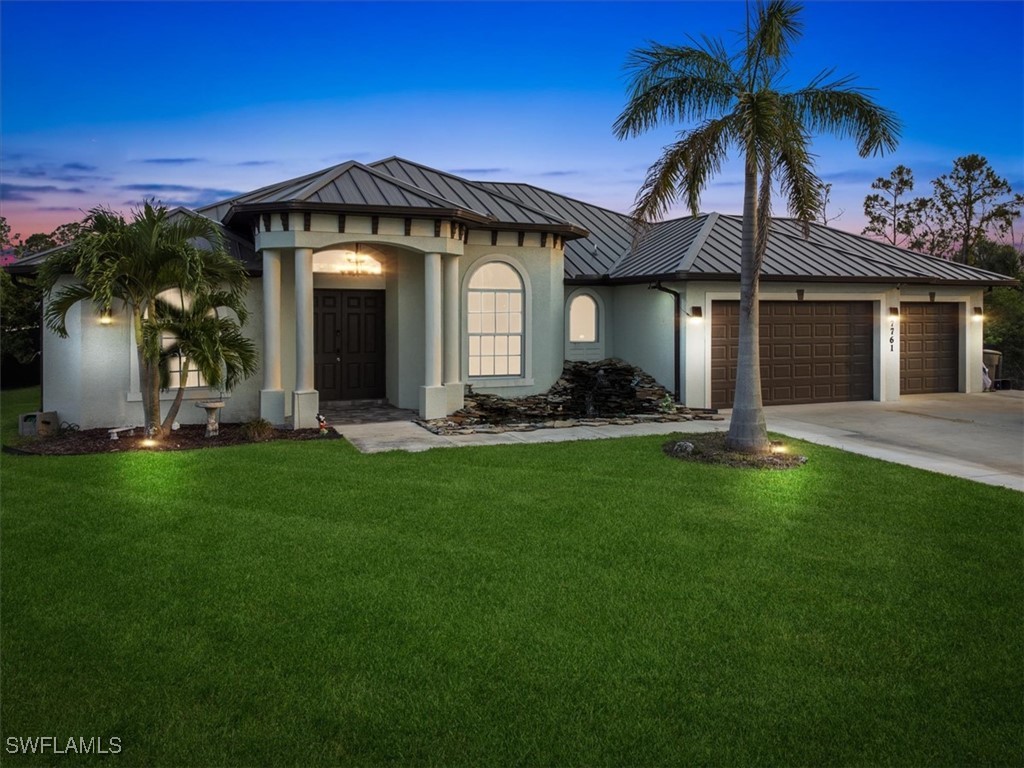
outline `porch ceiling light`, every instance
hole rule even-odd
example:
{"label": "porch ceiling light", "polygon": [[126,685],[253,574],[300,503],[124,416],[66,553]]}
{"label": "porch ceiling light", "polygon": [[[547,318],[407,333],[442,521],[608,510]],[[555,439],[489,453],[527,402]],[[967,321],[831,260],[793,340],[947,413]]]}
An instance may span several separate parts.
{"label": "porch ceiling light", "polygon": [[360,253],[358,245],[355,250],[346,250],[326,251],[315,254],[313,268],[315,272],[321,272],[351,275],[381,275],[383,271],[381,263],[368,254]]}

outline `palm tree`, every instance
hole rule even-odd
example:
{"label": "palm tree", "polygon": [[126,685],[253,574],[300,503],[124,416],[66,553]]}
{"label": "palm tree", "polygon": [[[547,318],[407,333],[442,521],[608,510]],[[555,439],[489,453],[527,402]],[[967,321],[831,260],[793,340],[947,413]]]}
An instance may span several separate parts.
{"label": "palm tree", "polygon": [[[241,322],[245,321],[244,299],[249,281],[242,264],[225,250],[217,226],[209,219],[186,212],[172,215],[165,207],[146,202],[141,209],[133,210],[130,222],[116,212],[102,207],[91,209],[84,223],[82,235],[67,248],[54,253],[40,269],[40,285],[51,296],[44,315],[49,329],[61,336],[67,338],[67,312],[80,301],[91,301],[98,311],[112,311],[119,301],[131,316],[140,373],[140,386],[147,432],[156,437],[162,436],[160,413],[160,342],[154,330],[159,320],[157,303],[163,293],[172,291],[191,297],[211,294],[215,289],[228,299],[223,305],[235,308]],[[57,290],[58,282],[67,274],[74,280]]]}
{"label": "palm tree", "polygon": [[640,229],[663,215],[681,198],[696,217],[701,194],[734,146],[744,159],[744,195],[742,225],[740,293],[741,303],[737,382],[727,444],[736,451],[761,452],[769,449],[761,396],[758,327],[759,273],[768,242],[772,185],[777,182],[793,216],[804,224],[805,236],[821,205],[821,180],[816,176],[810,146],[812,133],[826,131],[841,137],[852,136],[862,157],[896,148],[899,126],[894,114],[876,104],[862,89],[853,86],[851,77],[833,79],[830,69],[799,90],[783,90],[784,63],[803,26],[796,20],[801,6],[782,0],[756,4],[755,20],[739,52],[731,56],[720,41],[705,38],[700,45],[677,47],[656,44],[634,51],[626,64],[631,73],[629,102],[613,126],[619,139],[641,134],[664,123],[683,121],[698,125],[678,132],[678,140],[666,147],[661,157],[650,168],[632,210]]}
{"label": "palm tree", "polygon": [[243,334],[239,322],[223,312],[228,309],[237,316],[245,317],[247,311],[229,292],[215,292],[195,295],[188,301],[182,295],[177,303],[157,299],[157,321],[145,329],[155,337],[149,342],[161,346],[159,373],[161,389],[170,388],[170,362],[177,360],[180,364],[177,391],[160,429],[165,434],[170,430],[182,403],[191,370],[193,366],[208,387],[230,390],[256,372],[258,359],[254,343]]}

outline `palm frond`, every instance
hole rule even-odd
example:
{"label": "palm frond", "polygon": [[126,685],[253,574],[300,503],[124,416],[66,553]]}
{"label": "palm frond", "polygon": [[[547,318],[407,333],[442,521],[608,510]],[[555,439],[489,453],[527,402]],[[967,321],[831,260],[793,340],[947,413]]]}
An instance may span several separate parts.
{"label": "palm frond", "polygon": [[664,216],[675,201],[685,196],[685,204],[693,216],[699,213],[701,195],[713,176],[720,172],[730,144],[737,139],[736,120],[731,115],[706,122],[694,130],[684,133],[679,141],[666,147],[662,155],[649,169],[644,182],[637,195],[632,214],[639,222],[648,223]]}
{"label": "palm frond", "polygon": [[68,338],[67,319],[67,314],[75,304],[92,299],[92,294],[85,285],[73,284],[64,287],[54,295],[50,299],[46,306],[44,316],[47,327],[53,332],[62,338]]}
{"label": "palm frond", "polygon": [[759,2],[757,6],[757,18],[753,33],[748,36],[744,58],[743,77],[749,90],[753,90],[757,83],[764,83],[766,70],[773,74],[778,71],[779,63],[790,55],[793,43],[802,35],[803,24],[797,18],[802,9],[800,5],[784,0],[771,0],[767,3]]}
{"label": "palm frond", "polygon": [[661,124],[682,121],[700,121],[728,110],[737,93],[737,79],[725,50],[719,42],[705,40],[705,47],[675,47],[656,44],[633,52],[627,62],[626,69],[632,71],[627,105],[613,125],[613,133],[620,139],[641,134]]}
{"label": "palm frond", "polygon": [[840,138],[851,137],[855,139],[858,151],[862,157],[892,151],[896,148],[900,133],[900,123],[893,112],[877,104],[868,94],[867,89],[851,86],[852,79],[847,77],[830,82],[823,82],[831,73],[825,72],[807,87],[783,96],[792,111],[811,133],[828,132]]}

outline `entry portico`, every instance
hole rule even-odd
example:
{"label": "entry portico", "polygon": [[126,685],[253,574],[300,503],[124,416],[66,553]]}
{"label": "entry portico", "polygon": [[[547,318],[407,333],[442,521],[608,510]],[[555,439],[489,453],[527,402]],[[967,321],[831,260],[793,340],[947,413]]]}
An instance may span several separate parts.
{"label": "entry portico", "polygon": [[[462,408],[468,347],[464,342],[462,297],[468,270],[466,250],[473,251],[469,262],[514,250],[522,253],[507,258],[523,262],[522,280],[529,280],[530,271],[561,278],[561,254],[566,237],[580,237],[587,232],[505,199],[501,211],[488,210],[487,200],[472,200],[476,208],[464,207],[367,166],[352,161],[312,176],[255,191],[219,205],[218,217],[235,230],[250,227],[262,265],[263,379],[259,397],[260,417],[278,425],[290,419],[295,428],[314,427],[319,406],[317,351],[328,354],[332,341],[318,336],[335,333],[338,365],[346,366],[340,327],[326,323],[316,310],[316,293],[328,289],[377,289],[387,310],[373,319],[386,325],[379,369],[384,371],[384,397],[393,404],[417,409],[423,418],[438,418]],[[548,291],[550,304],[561,312],[561,285],[552,285]],[[523,375],[514,384],[528,384]],[[363,332],[347,328],[347,335]]]}

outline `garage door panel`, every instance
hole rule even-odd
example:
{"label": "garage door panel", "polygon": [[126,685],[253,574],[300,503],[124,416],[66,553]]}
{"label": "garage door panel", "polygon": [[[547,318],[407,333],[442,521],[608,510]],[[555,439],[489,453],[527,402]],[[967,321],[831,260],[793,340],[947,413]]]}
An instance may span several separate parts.
{"label": "garage door panel", "polygon": [[957,391],[959,383],[959,305],[951,302],[905,302],[901,304],[900,383],[900,394],[920,394]]}
{"label": "garage door panel", "polygon": [[[871,302],[760,302],[761,338],[772,343],[760,345],[763,401],[767,404],[798,403],[870,398],[873,390],[873,318]],[[734,393],[739,319],[738,302],[712,302],[712,339],[728,339],[728,345],[712,344],[712,407],[731,407]]]}

